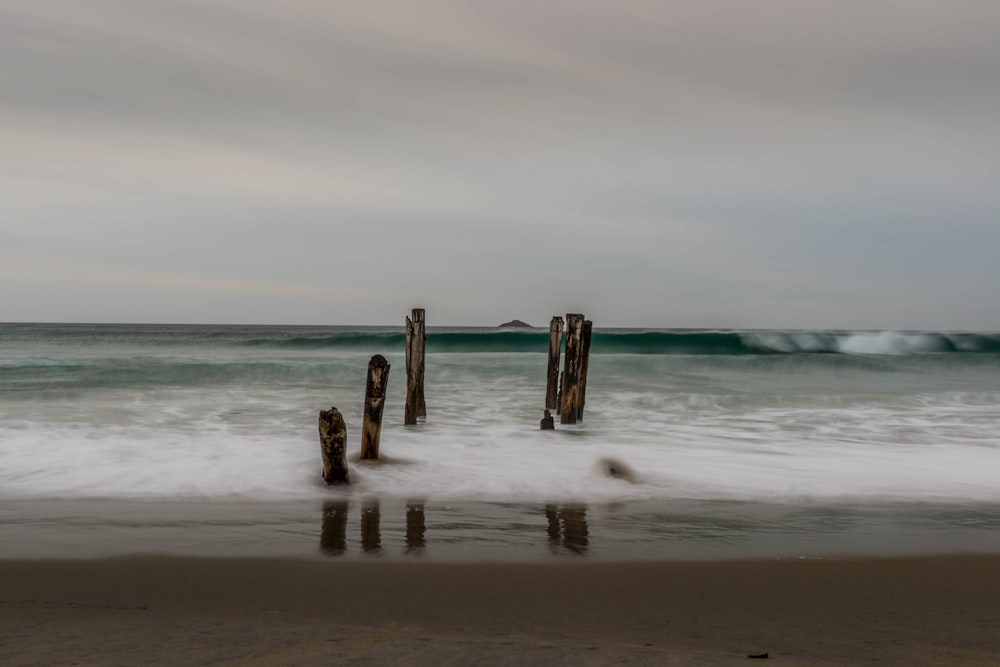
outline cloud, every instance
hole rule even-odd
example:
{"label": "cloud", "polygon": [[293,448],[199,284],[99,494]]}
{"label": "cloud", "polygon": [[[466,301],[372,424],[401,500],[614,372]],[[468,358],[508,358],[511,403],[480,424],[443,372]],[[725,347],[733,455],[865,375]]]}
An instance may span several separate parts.
{"label": "cloud", "polygon": [[[658,325],[1000,327],[992,290],[1000,272],[986,249],[998,247],[1000,154],[1000,10],[994,2],[909,0],[815,2],[711,0],[700,2],[374,2],[354,3],[174,0],[11,2],[0,11],[0,215],[3,219],[1,261],[76,268],[47,274],[69,283],[99,266],[106,277],[89,283],[94,313],[120,320],[211,317],[239,284],[260,296],[253,307],[224,311],[235,321],[330,321],[282,288],[330,289],[339,322],[392,322],[411,305],[434,303],[444,321],[473,324],[518,316],[543,321],[569,300],[608,324]],[[22,294],[34,283],[40,304],[6,296],[0,305],[9,319],[65,319],[70,305],[35,274],[21,272]],[[116,310],[114,285],[157,292],[155,301],[136,298]],[[370,294],[369,306],[339,290]]]}

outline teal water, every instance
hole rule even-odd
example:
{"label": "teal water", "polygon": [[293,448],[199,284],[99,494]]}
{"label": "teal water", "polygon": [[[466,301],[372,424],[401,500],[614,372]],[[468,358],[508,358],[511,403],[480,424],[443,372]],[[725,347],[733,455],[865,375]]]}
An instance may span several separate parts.
{"label": "teal water", "polygon": [[[997,550],[1000,545],[1000,334],[989,332],[594,330],[584,423],[544,433],[537,428],[544,402],[548,331],[429,327],[427,361],[428,420],[414,428],[401,425],[405,380],[402,327],[316,327],[0,324],[0,555],[149,552],[325,553],[322,535],[334,535],[327,505],[346,502],[345,554],[363,554],[362,525],[377,502],[382,554],[405,554],[411,505],[423,507],[425,544],[418,551],[430,557],[516,557],[555,553],[638,558]],[[358,448],[367,359],[378,352],[392,363],[382,437],[387,466],[352,465],[352,487],[331,490],[320,482],[317,411],[335,405],[346,415],[352,451]],[[631,482],[604,475],[609,457],[635,471]]]}

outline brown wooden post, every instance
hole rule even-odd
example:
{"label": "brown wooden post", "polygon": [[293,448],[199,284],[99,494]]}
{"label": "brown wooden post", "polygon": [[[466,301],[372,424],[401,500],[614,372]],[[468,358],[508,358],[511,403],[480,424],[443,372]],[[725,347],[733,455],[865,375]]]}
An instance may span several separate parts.
{"label": "brown wooden post", "polygon": [[328,410],[320,410],[318,423],[323,466],[322,477],[327,484],[349,483],[348,469],[346,459],[347,431],[345,422],[341,413],[335,406]]}
{"label": "brown wooden post", "polygon": [[543,415],[543,417],[540,422],[540,430],[554,430],[554,420],[549,409],[545,409]]}
{"label": "brown wooden post", "polygon": [[589,354],[590,352],[593,322],[587,319],[583,324],[582,334],[581,357],[581,366],[579,382],[578,420],[582,421],[586,399],[587,380],[589,367]]}
{"label": "brown wooden post", "polygon": [[362,432],[361,459],[374,460],[379,459],[379,443],[382,418],[389,375],[390,365],[382,355],[375,354],[371,359],[368,368]]}
{"label": "brown wooden post", "polygon": [[415,425],[418,418],[426,418],[426,407],[424,397],[425,343],[426,339],[425,326],[425,310],[414,308],[412,312],[412,318],[406,317],[406,348],[405,352],[407,381],[407,390],[404,414],[404,425]]}
{"label": "brown wooden post", "polygon": [[547,386],[545,404],[545,408],[549,410],[556,410],[558,406],[559,384],[559,367],[562,342],[563,318],[555,315],[551,320],[550,325],[549,354],[548,363]]}
{"label": "brown wooden post", "polygon": [[557,401],[556,414],[561,414],[562,404],[563,390],[565,382],[565,371],[561,371],[559,377],[559,389],[557,397]]}
{"label": "brown wooden post", "polygon": [[579,381],[581,368],[582,333],[584,318],[583,314],[566,314],[566,348],[560,416],[560,423],[565,424],[577,424],[580,393]]}

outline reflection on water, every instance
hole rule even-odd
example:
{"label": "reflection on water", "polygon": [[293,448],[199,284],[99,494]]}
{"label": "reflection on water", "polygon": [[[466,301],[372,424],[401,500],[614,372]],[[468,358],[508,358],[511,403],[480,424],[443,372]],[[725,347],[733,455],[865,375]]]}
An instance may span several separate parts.
{"label": "reflection on water", "polygon": [[586,506],[573,504],[557,506],[549,504],[545,506],[545,513],[548,524],[547,531],[550,549],[555,553],[569,552],[584,556],[587,552],[589,545],[589,534],[586,516]]}
{"label": "reflection on water", "polygon": [[323,554],[330,556],[342,555],[346,550],[346,532],[349,504],[345,501],[328,501],[323,504],[322,525],[320,539],[320,549]]}
{"label": "reflection on water", "polygon": [[381,515],[379,501],[374,501],[366,501],[362,507],[361,516],[361,538],[362,550],[367,554],[375,555],[382,552],[380,527]]}
{"label": "reflection on water", "polygon": [[687,499],[578,506],[556,503],[433,502],[420,498],[382,498],[377,522],[372,506],[364,520],[367,538],[362,542],[361,515],[367,496],[338,490],[317,501],[271,502],[206,502],[91,500],[0,500],[0,558],[88,558],[154,552],[168,555],[270,557],[314,555],[344,558],[370,558],[364,548],[381,547],[381,557],[460,561],[580,558],[591,560],[708,559],[926,555],[968,553],[1000,553],[1000,504],[929,503],[835,504],[799,503],[793,504]]}
{"label": "reflection on water", "polygon": [[425,537],[426,529],[424,505],[420,503],[411,503],[406,505],[406,554],[418,555],[422,553],[425,547],[426,543]]}
{"label": "reflection on water", "polygon": [[[586,556],[589,549],[589,533],[585,505],[573,504],[556,505],[551,503],[543,508],[547,523],[546,531],[550,550],[554,553],[569,553]],[[323,506],[320,539],[320,552],[327,556],[341,556],[347,552],[347,528],[349,512],[348,501],[326,501]],[[365,500],[361,507],[360,530],[360,548],[365,554],[376,555],[383,553],[381,527],[381,508],[379,500]],[[427,544],[427,529],[425,505],[421,502],[408,502],[406,506],[404,554],[418,556],[424,554]]]}

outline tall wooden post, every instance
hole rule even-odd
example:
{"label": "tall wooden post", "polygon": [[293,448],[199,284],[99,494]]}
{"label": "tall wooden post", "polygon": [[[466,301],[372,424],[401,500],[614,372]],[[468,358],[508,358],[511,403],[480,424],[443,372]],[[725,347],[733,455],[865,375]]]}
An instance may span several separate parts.
{"label": "tall wooden post", "polygon": [[545,406],[546,410],[556,410],[558,406],[559,386],[559,367],[562,342],[563,318],[558,316],[553,316],[550,323],[550,331],[548,365],[547,384]]}
{"label": "tall wooden post", "polygon": [[426,407],[424,397],[425,351],[426,334],[425,329],[425,310],[416,308],[412,310],[412,318],[406,317],[406,346],[405,355],[407,379],[407,390],[404,414],[404,425],[415,425],[418,418],[426,418]]}
{"label": "tall wooden post", "polygon": [[586,399],[587,380],[589,367],[589,354],[590,352],[593,322],[587,319],[583,324],[582,334],[581,357],[582,355],[579,386],[578,420],[582,421]]}
{"label": "tall wooden post", "polygon": [[375,354],[371,359],[368,368],[362,432],[361,459],[377,460],[379,456],[379,443],[382,418],[389,375],[390,365],[382,355]]}
{"label": "tall wooden post", "polygon": [[566,314],[566,349],[564,370],[562,384],[562,393],[560,415],[560,423],[565,424],[573,424],[577,423],[579,415],[578,409],[580,397],[580,388],[579,384],[582,356],[582,333],[584,318],[583,314]]}
{"label": "tall wooden post", "polygon": [[335,406],[328,410],[320,410],[318,423],[323,466],[322,477],[327,484],[349,483],[348,469],[346,459],[347,432],[345,422],[341,413]]}
{"label": "tall wooden post", "polygon": [[560,414],[562,410],[562,403],[563,391],[565,384],[565,370],[560,372],[559,379],[559,388],[557,396],[557,401],[556,414]]}

